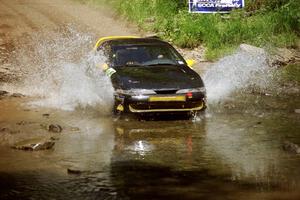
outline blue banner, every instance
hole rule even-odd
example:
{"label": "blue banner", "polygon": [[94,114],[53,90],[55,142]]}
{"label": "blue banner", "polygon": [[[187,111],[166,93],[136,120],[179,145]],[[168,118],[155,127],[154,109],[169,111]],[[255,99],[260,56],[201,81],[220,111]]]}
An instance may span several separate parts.
{"label": "blue banner", "polygon": [[192,13],[227,13],[234,9],[244,8],[244,0],[189,0],[189,11]]}

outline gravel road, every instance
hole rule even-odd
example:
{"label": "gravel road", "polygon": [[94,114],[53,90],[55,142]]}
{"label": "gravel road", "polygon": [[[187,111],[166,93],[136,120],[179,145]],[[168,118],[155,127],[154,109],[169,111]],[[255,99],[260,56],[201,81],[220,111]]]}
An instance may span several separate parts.
{"label": "gravel road", "polygon": [[138,33],[135,27],[116,17],[114,13],[107,8],[103,7],[94,8],[90,6],[75,1],[65,0],[13,0],[0,0],[0,81],[6,82],[10,80],[15,76],[18,76],[17,71],[13,69],[16,66],[9,65],[9,60],[13,51],[28,41],[25,39],[37,32],[43,32],[56,31],[62,29],[67,26],[76,26],[77,29],[83,32],[91,33],[98,37],[113,35],[137,35]]}

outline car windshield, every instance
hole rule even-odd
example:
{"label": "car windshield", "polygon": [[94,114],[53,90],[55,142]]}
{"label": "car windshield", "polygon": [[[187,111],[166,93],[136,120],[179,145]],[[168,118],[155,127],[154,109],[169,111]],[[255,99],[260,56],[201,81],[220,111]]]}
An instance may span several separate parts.
{"label": "car windshield", "polygon": [[111,48],[110,58],[111,60],[111,65],[115,67],[122,66],[142,66],[165,65],[181,65],[185,64],[182,58],[176,51],[176,50],[165,44],[139,44],[135,45],[129,44],[131,45],[125,44],[119,44],[117,45],[112,45]]}

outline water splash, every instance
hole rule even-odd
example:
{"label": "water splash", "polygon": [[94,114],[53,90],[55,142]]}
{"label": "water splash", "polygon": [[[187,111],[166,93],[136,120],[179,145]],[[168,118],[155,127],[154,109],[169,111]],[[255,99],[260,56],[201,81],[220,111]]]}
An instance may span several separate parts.
{"label": "water splash", "polygon": [[46,33],[39,32],[30,37],[28,43],[21,46],[15,53],[14,58],[11,62],[14,66],[20,66],[20,70],[24,76],[23,82],[18,85],[14,84],[9,86],[9,91],[19,92],[29,96],[38,97],[40,98],[30,103],[31,105],[57,108],[67,110],[73,110],[79,107],[93,107],[98,106],[100,111],[109,112],[113,101],[113,90],[110,81],[98,67],[105,62],[104,56],[99,53],[91,52],[91,48],[96,38],[92,35],[81,32],[70,26],[61,30]]}
{"label": "water splash", "polygon": [[229,96],[234,92],[238,91],[242,91],[249,90],[249,87],[262,89],[267,88],[271,79],[270,77],[273,73],[270,73],[271,68],[267,64],[267,55],[260,52],[249,52],[242,50],[238,50],[235,54],[225,57],[215,64],[207,71],[203,77],[206,86],[208,102],[211,103],[216,103]]}
{"label": "water splash", "polygon": [[45,106],[48,107],[61,108],[67,110],[73,110],[77,107],[81,107],[85,108],[89,106],[95,107],[98,106],[103,110],[109,111],[111,107],[111,102],[113,102],[112,95],[113,91],[110,82],[107,77],[103,75],[99,68],[97,72],[94,68],[95,73],[92,74],[91,71],[87,70],[87,66],[83,63],[77,64],[69,63],[65,63],[61,68],[56,71],[51,71],[51,79],[44,82],[42,87],[40,86],[35,87],[35,93],[38,95],[42,95],[44,98],[40,100],[32,102],[31,105]]}
{"label": "water splash", "polygon": [[[34,34],[28,39],[29,43],[21,44],[12,57],[11,64],[14,66],[18,66],[24,75],[24,82],[20,85],[9,85],[9,89],[3,88],[10,91],[19,92],[31,96],[43,98],[31,103],[33,105],[51,107],[68,110],[73,110],[78,107],[100,106],[100,110],[110,110],[113,103],[113,89],[109,79],[96,66],[105,62],[104,56],[100,54],[96,55],[90,50],[96,40],[94,36],[90,34],[82,33],[72,26],[63,29],[50,32],[39,32]],[[207,71],[203,77],[207,90],[208,102],[213,104],[231,95],[233,92],[249,90],[249,87],[266,88],[270,85],[270,69],[267,64],[266,55],[260,52],[248,52],[244,50],[239,50],[233,55],[225,57],[215,64]]]}

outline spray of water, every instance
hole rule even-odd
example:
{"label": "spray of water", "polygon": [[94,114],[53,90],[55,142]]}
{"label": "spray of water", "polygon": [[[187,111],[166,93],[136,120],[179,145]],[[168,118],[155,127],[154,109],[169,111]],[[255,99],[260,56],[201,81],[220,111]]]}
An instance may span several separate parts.
{"label": "spray of water", "polygon": [[215,64],[207,71],[203,77],[204,81],[206,85],[208,102],[213,103],[219,102],[223,100],[234,92],[239,91],[245,92],[245,90],[249,90],[251,88],[249,87],[262,89],[267,88],[271,80],[270,76],[273,74],[269,71],[272,69],[268,66],[266,54],[259,52],[249,52],[242,50],[238,50],[235,54],[225,57]]}
{"label": "spray of water", "polygon": [[104,57],[99,53],[91,52],[92,45],[95,40],[92,35],[80,32],[72,27],[69,27],[62,30],[45,33],[43,32],[36,33],[29,38],[29,42],[25,44],[15,52],[14,60],[12,62],[14,66],[20,66],[20,70],[24,76],[22,83],[7,86],[11,90],[25,94],[29,96],[40,97],[29,104],[34,105],[57,108],[67,110],[73,110],[79,107],[85,108],[88,107],[99,107],[99,110],[106,112],[110,111],[113,100],[113,89],[109,80],[98,66],[101,66],[105,61]]}
{"label": "spray of water", "polygon": [[[12,57],[11,64],[15,66],[19,66],[24,76],[24,80],[19,86],[13,85],[9,85],[9,91],[19,92],[31,96],[40,97],[40,99],[30,103],[33,105],[51,107],[68,110],[73,110],[78,107],[100,106],[100,110],[110,111],[113,103],[113,89],[109,80],[97,66],[105,62],[104,56],[90,52],[92,46],[95,39],[93,35],[80,32],[72,26],[60,30],[46,33],[42,32],[36,33],[29,38],[27,43],[21,44]],[[203,78],[207,89],[208,102],[213,104],[222,100],[234,92],[246,90],[250,87],[265,88],[269,85],[269,68],[266,61],[266,55],[258,51],[249,52],[242,49],[233,54],[222,59],[211,67],[205,74]]]}

